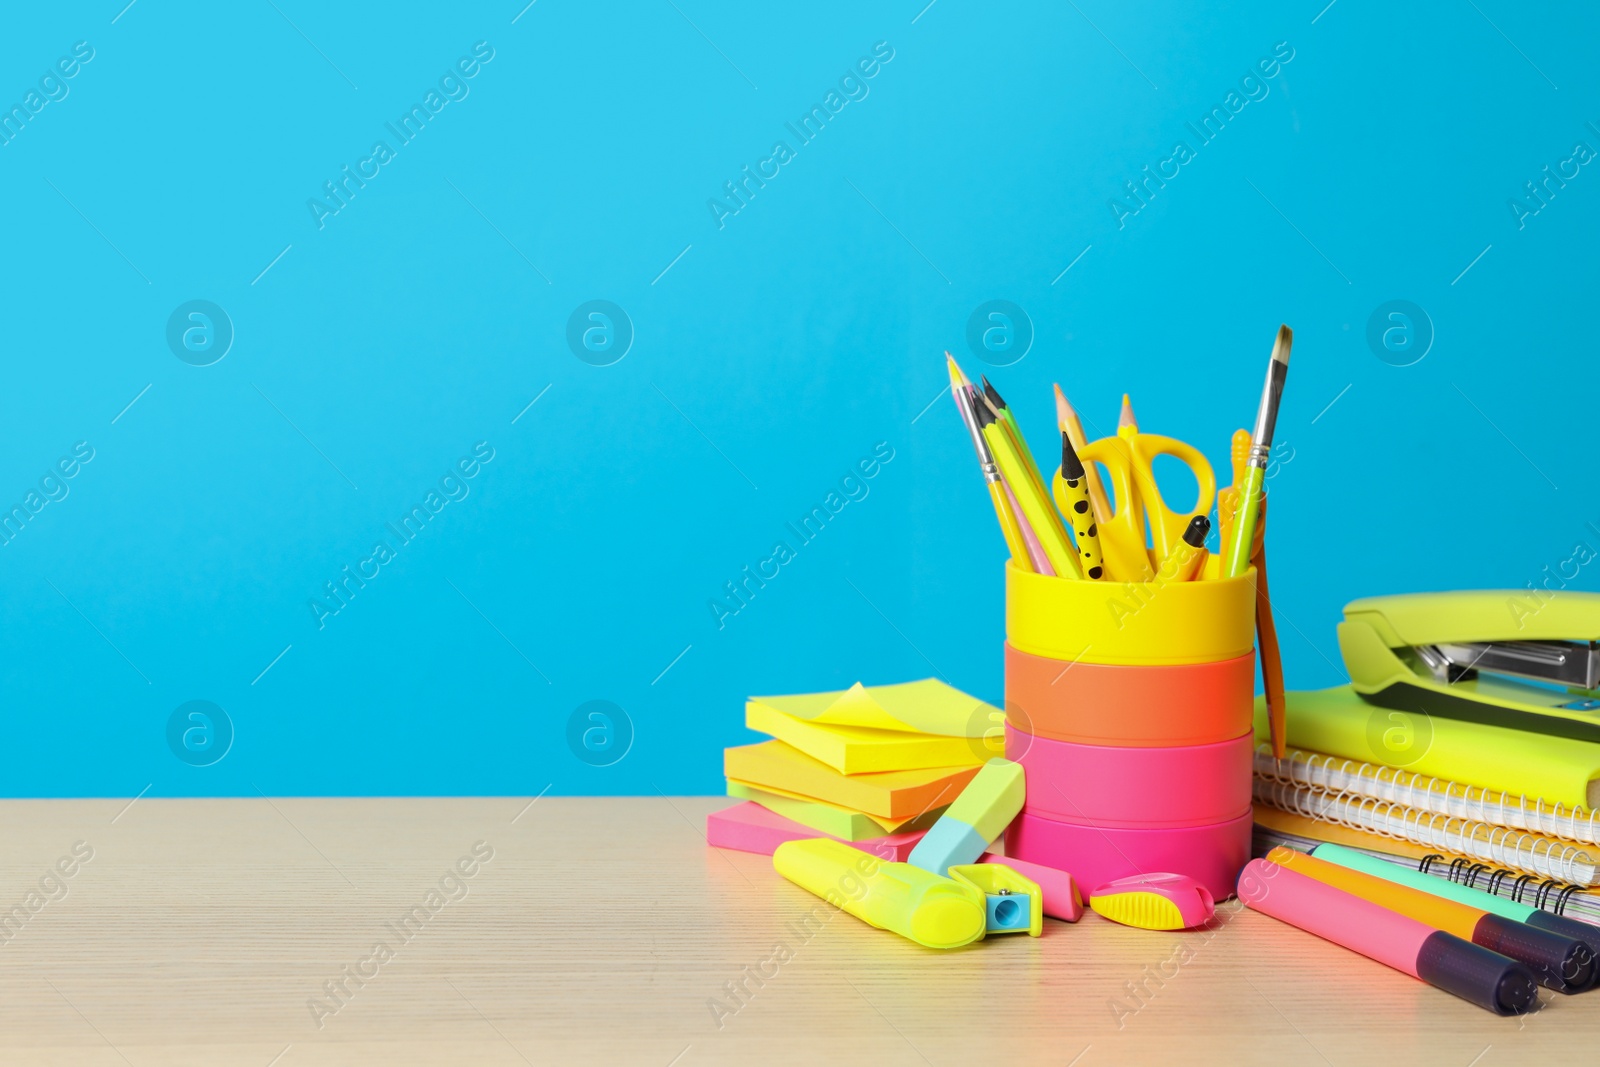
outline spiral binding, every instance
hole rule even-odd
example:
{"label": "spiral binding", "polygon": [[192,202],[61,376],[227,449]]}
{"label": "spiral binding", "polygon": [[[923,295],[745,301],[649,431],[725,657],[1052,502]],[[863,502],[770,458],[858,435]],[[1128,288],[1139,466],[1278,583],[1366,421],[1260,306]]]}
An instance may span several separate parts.
{"label": "spiral binding", "polygon": [[1270,744],[1262,743],[1255,750],[1254,774],[1275,783],[1336,793],[1348,792],[1426,812],[1542,834],[1600,846],[1600,809],[1568,808],[1561,803],[1500,792],[1401,770],[1393,767],[1293,749],[1282,760],[1273,757]]}
{"label": "spiral binding", "polygon": [[[1258,778],[1252,783],[1255,800],[1299,815],[1470,857],[1481,862],[1528,872],[1533,877],[1591,887],[1600,881],[1600,872],[1587,851],[1552,838],[1540,837],[1458,816],[1421,811],[1403,805],[1347,791],[1330,792]],[[1541,902],[1551,890],[1542,886],[1538,891]]]}
{"label": "spiral binding", "polygon": [[[1450,860],[1448,870],[1443,875],[1447,880],[1477,889],[1476,880],[1480,872],[1488,872],[1487,884],[1482,887],[1489,894],[1498,896],[1507,879],[1514,879],[1509,892],[1503,895],[1518,903],[1526,902],[1557,915],[1563,915],[1574,894],[1583,890],[1582,886],[1569,883],[1565,884],[1555,879],[1544,879],[1528,896],[1532,898],[1525,901],[1524,897],[1532,883],[1539,880],[1533,875],[1517,875],[1515,871],[1503,868],[1491,872],[1488,865],[1458,857]],[[1445,856],[1435,853],[1423,857],[1418,870],[1427,874],[1435,863],[1443,867]]]}

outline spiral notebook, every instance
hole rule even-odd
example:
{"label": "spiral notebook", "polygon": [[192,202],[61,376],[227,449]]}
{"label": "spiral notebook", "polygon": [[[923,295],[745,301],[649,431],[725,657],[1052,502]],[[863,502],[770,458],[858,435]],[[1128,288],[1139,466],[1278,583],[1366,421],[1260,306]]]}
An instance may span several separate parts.
{"label": "spiral notebook", "polygon": [[1419,811],[1501,827],[1506,827],[1591,844],[1600,844],[1600,809],[1573,807],[1414,773],[1401,769],[1298,749],[1289,751],[1283,759],[1273,758],[1270,744],[1264,742],[1256,747],[1254,770],[1257,777],[1290,787],[1306,787],[1329,793],[1345,793],[1399,805]]}
{"label": "spiral notebook", "polygon": [[1253,782],[1253,796],[1258,802],[1318,820],[1352,828],[1547,879],[1589,887],[1600,883],[1600,870],[1590,852],[1571,842],[1455,816],[1419,810],[1389,801],[1343,793],[1328,793],[1312,788],[1257,778]]}
{"label": "spiral notebook", "polygon": [[1258,806],[1254,830],[1253,855],[1263,857],[1275,847],[1284,846],[1308,853],[1321,843],[1329,840],[1387,862],[1414,869],[1586,922],[1600,926],[1600,891],[1504,868],[1497,868],[1462,857],[1450,857],[1396,840],[1380,838],[1363,831],[1321,823],[1293,813]]}

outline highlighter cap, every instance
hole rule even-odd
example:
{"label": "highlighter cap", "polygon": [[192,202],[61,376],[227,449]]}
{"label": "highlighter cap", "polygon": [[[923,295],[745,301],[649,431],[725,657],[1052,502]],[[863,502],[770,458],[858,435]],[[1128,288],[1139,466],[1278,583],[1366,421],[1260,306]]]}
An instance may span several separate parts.
{"label": "highlighter cap", "polygon": [[1584,943],[1589,949],[1593,959],[1600,961],[1600,930],[1593,925],[1541,910],[1535,909],[1522,920],[1534,927],[1547,930]]}
{"label": "highlighter cap", "polygon": [[1594,955],[1584,942],[1524,923],[1486,912],[1478,922],[1472,941],[1528,965],[1541,983],[1559,992],[1570,994],[1585,991],[1593,986],[1596,980]]}
{"label": "highlighter cap", "polygon": [[1531,1010],[1537,1002],[1537,983],[1533,974],[1527,967],[1495,952],[1442,931],[1435,931],[1424,940],[1416,960],[1418,977],[1462,998],[1501,1015],[1523,1014]]}
{"label": "highlighter cap", "polygon": [[917,906],[911,909],[905,935],[915,942],[930,948],[941,949],[954,948],[971,943],[984,935],[987,924],[986,908],[966,893],[958,891],[944,892],[941,887],[934,887],[923,894]]}

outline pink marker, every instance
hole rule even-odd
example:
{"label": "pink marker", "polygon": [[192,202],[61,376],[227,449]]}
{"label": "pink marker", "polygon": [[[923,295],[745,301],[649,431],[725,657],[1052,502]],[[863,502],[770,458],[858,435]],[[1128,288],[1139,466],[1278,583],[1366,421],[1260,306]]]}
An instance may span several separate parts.
{"label": "pink marker", "polygon": [[1537,984],[1533,973],[1523,964],[1297,872],[1260,858],[1246,864],[1238,879],[1237,894],[1249,907],[1403,972],[1500,1015],[1528,1013],[1537,1003]]}

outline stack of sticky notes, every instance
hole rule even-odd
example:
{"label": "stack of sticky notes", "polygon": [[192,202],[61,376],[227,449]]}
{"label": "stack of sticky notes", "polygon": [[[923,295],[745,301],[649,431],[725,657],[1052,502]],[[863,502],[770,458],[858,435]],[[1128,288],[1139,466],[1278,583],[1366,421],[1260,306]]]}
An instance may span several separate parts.
{"label": "stack of sticky notes", "polygon": [[752,698],[746,704],[746,726],[771,736],[774,740],[726,749],[724,760],[729,795],[745,802],[708,817],[707,840],[717,846],[769,854],[783,841],[826,835],[871,850],[884,858],[901,862],[988,759],[1003,755],[1003,712],[934,678],[902,684],[870,687],[858,683],[845,691]]}

